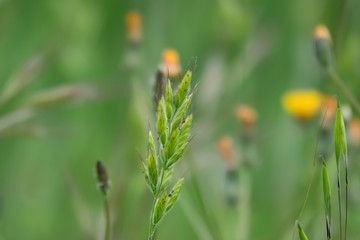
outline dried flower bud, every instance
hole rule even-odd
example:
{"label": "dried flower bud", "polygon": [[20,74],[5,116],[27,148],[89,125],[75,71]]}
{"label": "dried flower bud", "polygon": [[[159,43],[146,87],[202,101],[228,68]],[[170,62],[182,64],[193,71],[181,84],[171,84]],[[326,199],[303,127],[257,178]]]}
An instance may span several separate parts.
{"label": "dried flower bud", "polygon": [[234,167],[236,164],[236,155],[233,148],[233,141],[231,137],[227,136],[224,136],[220,138],[217,143],[217,148],[226,163],[229,167]]}
{"label": "dried flower bud", "polygon": [[109,181],[107,172],[106,168],[103,163],[100,160],[96,162],[96,174],[99,188],[100,188],[103,193],[104,194],[106,195],[109,188]]}
{"label": "dried flower bud", "polygon": [[326,68],[331,66],[333,62],[333,57],[332,48],[331,37],[328,28],[324,25],[319,25],[315,28],[314,33],[314,41],[315,53],[318,60],[322,66]]}
{"label": "dried flower bud", "polygon": [[236,117],[241,124],[246,128],[251,127],[256,123],[257,119],[257,113],[255,109],[247,105],[240,105],[235,108],[235,113]]}
{"label": "dried flower bud", "polygon": [[158,105],[159,102],[162,96],[164,96],[166,87],[166,78],[163,72],[159,69],[160,70],[157,70],[155,78],[154,93],[154,101],[155,109],[157,109]]}
{"label": "dried flower bud", "polygon": [[178,76],[180,74],[181,68],[179,59],[179,55],[177,51],[169,48],[170,49],[165,49],[162,54],[162,61],[161,68],[165,74],[167,72],[170,78]]}
{"label": "dried flower bud", "polygon": [[128,39],[131,44],[136,45],[140,42],[142,35],[142,21],[140,12],[132,11],[126,15],[126,19],[127,37]]}

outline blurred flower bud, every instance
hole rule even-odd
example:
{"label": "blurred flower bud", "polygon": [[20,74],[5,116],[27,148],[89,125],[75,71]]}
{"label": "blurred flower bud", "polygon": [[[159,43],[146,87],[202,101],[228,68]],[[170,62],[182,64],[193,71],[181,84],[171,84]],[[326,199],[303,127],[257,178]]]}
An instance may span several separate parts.
{"label": "blurred flower bud", "polygon": [[233,141],[231,137],[227,136],[224,136],[220,138],[217,143],[217,148],[224,160],[227,165],[232,168],[233,167],[237,164],[236,159],[236,155],[233,148]]}
{"label": "blurred flower bud", "polygon": [[322,66],[326,68],[331,66],[333,62],[333,58],[332,47],[331,37],[328,28],[324,25],[317,25],[314,31],[314,43],[315,53],[318,60]]}
{"label": "blurred flower bud", "polygon": [[247,105],[240,105],[235,108],[235,115],[240,124],[245,128],[250,128],[256,123],[257,119],[257,113],[255,109]]}
{"label": "blurred flower bud", "polygon": [[109,181],[108,174],[106,168],[103,163],[100,160],[96,162],[96,173],[98,184],[99,187],[103,194],[106,195],[109,188]]}
{"label": "blurred flower bud", "polygon": [[323,125],[324,128],[332,127],[335,114],[336,114],[337,106],[337,101],[334,97],[330,96],[326,96],[323,98],[322,111],[322,115],[324,116]]}
{"label": "blurred flower bud", "polygon": [[290,91],[284,94],[282,100],[282,104],[285,110],[289,113],[294,117],[302,121],[306,121],[314,117],[320,109],[322,101],[322,95],[315,90],[309,89],[311,90],[300,90]]}
{"label": "blurred flower bud", "polygon": [[360,118],[355,117],[351,119],[348,125],[349,141],[351,145],[355,146],[359,146],[360,144]]}
{"label": "blurred flower bud", "polygon": [[161,68],[163,72],[166,76],[168,74],[170,78],[178,76],[180,74],[181,68],[179,59],[179,55],[177,51],[169,48],[170,49],[165,49],[162,54],[162,61]]}
{"label": "blurred flower bud", "polygon": [[131,11],[127,13],[126,18],[127,37],[129,41],[131,44],[136,46],[140,41],[142,36],[142,22],[141,15],[139,12],[135,11]]}

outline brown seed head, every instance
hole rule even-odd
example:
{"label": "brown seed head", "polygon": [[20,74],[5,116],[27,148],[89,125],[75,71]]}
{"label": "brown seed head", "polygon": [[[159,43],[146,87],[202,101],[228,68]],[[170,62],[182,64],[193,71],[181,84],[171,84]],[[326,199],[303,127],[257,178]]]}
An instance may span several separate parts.
{"label": "brown seed head", "polygon": [[106,168],[102,162],[101,161],[97,161],[96,164],[96,170],[97,180],[100,188],[105,194],[109,186],[109,181],[107,172]]}

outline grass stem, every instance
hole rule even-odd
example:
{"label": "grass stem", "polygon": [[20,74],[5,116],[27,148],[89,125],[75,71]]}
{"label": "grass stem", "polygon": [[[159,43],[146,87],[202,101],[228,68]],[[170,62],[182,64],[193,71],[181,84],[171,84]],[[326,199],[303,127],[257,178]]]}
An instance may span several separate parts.
{"label": "grass stem", "polygon": [[110,215],[109,206],[108,197],[105,195],[103,199],[104,199],[104,203],[105,219],[105,233],[104,240],[110,240]]}
{"label": "grass stem", "polygon": [[337,85],[351,104],[356,110],[360,115],[360,104],[352,93],[347,87],[341,79],[333,67],[328,67],[327,70],[327,72],[332,81]]}
{"label": "grass stem", "polygon": [[346,160],[346,174],[345,172],[346,176],[346,214],[345,218],[346,216],[345,223],[345,240],[347,239],[347,228],[348,212],[348,173],[347,158]]}
{"label": "grass stem", "polygon": [[340,180],[340,173],[338,168],[337,183],[338,181],[338,196],[339,212],[340,230],[339,228],[340,232],[340,240],[342,240],[342,224],[341,209],[341,195],[340,197],[341,193]]}

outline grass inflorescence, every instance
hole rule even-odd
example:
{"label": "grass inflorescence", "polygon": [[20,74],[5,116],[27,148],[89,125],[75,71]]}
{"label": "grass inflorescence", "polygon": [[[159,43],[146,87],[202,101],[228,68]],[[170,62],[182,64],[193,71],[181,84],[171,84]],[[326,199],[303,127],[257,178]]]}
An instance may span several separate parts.
{"label": "grass inflorescence", "polygon": [[157,105],[156,126],[156,139],[150,128],[148,134],[148,151],[146,161],[142,163],[145,178],[154,197],[150,218],[150,222],[149,239],[153,239],[157,227],[159,223],[163,218],[165,214],[171,210],[179,195],[184,182],[183,178],[178,179],[176,183],[169,192],[168,188],[173,177],[174,166],[184,153],[189,143],[189,139],[192,122],[192,115],[187,113],[194,93],[191,89],[191,79],[192,75],[191,71],[187,71],[180,84],[175,94],[168,79],[165,90],[165,94],[161,97]]}

